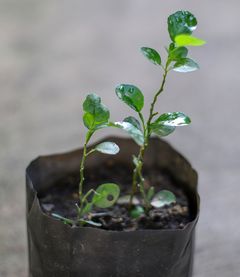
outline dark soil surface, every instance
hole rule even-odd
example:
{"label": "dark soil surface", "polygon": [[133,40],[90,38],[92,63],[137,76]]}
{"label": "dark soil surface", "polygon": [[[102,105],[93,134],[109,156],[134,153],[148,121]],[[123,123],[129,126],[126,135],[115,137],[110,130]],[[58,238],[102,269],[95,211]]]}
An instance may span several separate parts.
{"label": "dark soil surface", "polygon": [[[189,204],[188,199],[183,190],[179,188],[177,183],[165,172],[157,168],[145,169],[144,175],[146,182],[146,187],[155,186],[155,192],[165,189],[172,191],[175,195],[177,199],[176,203],[159,208],[152,208],[147,215],[142,215],[136,219],[130,216],[127,203],[119,203],[108,209],[102,209],[96,208],[91,211],[88,219],[103,224],[100,228],[108,230],[128,231],[144,229],[182,229],[191,219],[191,215],[189,211]],[[79,180],[77,176],[68,176],[66,179],[62,180],[56,185],[50,189],[43,195],[39,195],[40,203],[43,211],[49,215],[53,213],[58,214],[69,219],[77,219],[76,203],[78,203],[78,184]],[[85,185],[86,190],[94,188],[103,183],[110,182],[120,185],[121,189],[121,197],[130,193],[132,178],[132,171],[125,165],[115,165],[111,161],[100,167],[92,168],[90,173],[87,169],[85,175],[86,176]],[[86,224],[85,226],[91,226]]]}

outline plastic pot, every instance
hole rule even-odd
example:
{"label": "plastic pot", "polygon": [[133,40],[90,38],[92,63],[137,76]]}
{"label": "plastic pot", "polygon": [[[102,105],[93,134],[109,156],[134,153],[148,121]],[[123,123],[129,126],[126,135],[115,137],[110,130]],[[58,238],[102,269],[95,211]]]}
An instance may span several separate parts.
{"label": "plastic pot", "polygon": [[[56,185],[59,180],[65,177],[78,174],[82,150],[78,150],[63,154],[39,157],[30,164],[26,171],[27,197],[27,224],[29,255],[29,277],[78,277],[129,277],[188,277],[192,276],[192,271],[194,248],[194,232],[199,212],[199,197],[197,191],[197,174],[186,159],[163,140],[153,138],[145,156],[145,166],[150,167],[154,165],[169,172],[184,190],[189,199],[192,221],[184,229],[168,230],[142,230],[125,232],[121,231],[108,231],[96,228],[86,227],[72,227],[45,214],[41,209],[39,202],[38,195],[50,187]],[[132,154],[137,153],[138,147],[131,139],[115,138],[110,137],[102,141],[115,141],[120,146],[121,152],[116,156],[112,157],[98,153],[88,157],[87,168],[99,166],[108,159],[113,159],[117,162],[131,166]]]}

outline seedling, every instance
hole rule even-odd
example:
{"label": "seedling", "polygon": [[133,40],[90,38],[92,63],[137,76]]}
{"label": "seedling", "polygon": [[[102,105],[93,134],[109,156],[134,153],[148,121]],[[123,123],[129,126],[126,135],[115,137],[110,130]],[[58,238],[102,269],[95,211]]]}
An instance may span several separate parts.
{"label": "seedling", "polygon": [[[199,67],[197,63],[188,57],[188,46],[201,46],[206,42],[191,35],[197,26],[197,20],[194,15],[187,11],[178,11],[168,17],[168,32],[172,41],[166,49],[167,53],[167,57],[164,63],[159,53],[155,49],[147,47],[142,47],[141,51],[148,60],[158,67],[163,70],[163,77],[160,87],[154,96],[151,104],[149,113],[147,118],[144,118],[142,111],[144,104],[144,95],[138,87],[130,84],[121,84],[116,87],[116,93],[119,99],[121,100],[137,113],[139,120],[133,116],[129,116],[121,122],[112,123],[113,126],[123,129],[128,132],[140,147],[138,156],[133,156],[134,168],[132,182],[132,188],[130,200],[130,208],[132,208],[133,200],[134,196],[139,189],[143,199],[145,211],[146,212],[153,207],[160,207],[166,204],[170,204],[176,201],[175,195],[171,192],[165,190],[161,191],[156,194],[153,186],[147,190],[145,187],[145,182],[143,174],[144,153],[149,144],[149,140],[152,135],[156,135],[162,137],[169,135],[179,126],[184,126],[191,123],[190,118],[182,112],[174,112],[164,113],[160,115],[158,111],[154,110],[159,96],[164,90],[167,77],[169,72],[173,70],[179,72],[189,72],[197,70]],[[135,218],[137,211],[140,215],[143,210],[135,207],[132,213]]]}
{"label": "seedling", "polygon": [[102,184],[95,190],[91,189],[85,193],[83,191],[85,177],[84,175],[85,167],[85,163],[88,156],[93,153],[97,151],[105,154],[114,155],[118,153],[119,149],[118,145],[113,142],[103,142],[99,144],[92,149],[88,150],[88,144],[91,138],[95,133],[98,130],[108,127],[109,123],[110,113],[107,107],[101,102],[101,98],[95,94],[89,94],[86,98],[83,104],[84,115],[83,116],[83,121],[85,126],[88,130],[86,134],[85,141],[83,148],[83,153],[80,168],[79,196],[79,203],[76,203],[78,217],[76,221],[69,219],[63,217],[57,214],[53,213],[52,215],[57,218],[63,221],[64,223],[74,225],[78,224],[82,225],[87,223],[93,225],[98,226],[102,225],[89,219],[89,214],[94,206],[101,208],[107,208],[112,206],[117,200],[119,196],[120,192],[119,186],[113,183],[108,183]]}
{"label": "seedling", "polygon": [[[124,203],[128,199],[130,210],[130,216],[137,219],[141,214],[146,213],[153,207],[159,208],[177,201],[175,195],[171,192],[166,190],[162,190],[156,193],[154,187],[146,188],[143,174],[144,154],[149,144],[149,140],[152,135],[163,137],[168,135],[175,131],[176,127],[191,124],[190,118],[182,112],[172,112],[160,114],[155,108],[159,95],[164,91],[166,80],[169,72],[173,70],[179,72],[189,72],[197,70],[199,67],[197,63],[188,57],[188,50],[187,46],[201,46],[206,42],[191,35],[197,26],[197,20],[194,15],[187,11],[179,11],[169,16],[168,21],[168,32],[172,41],[166,49],[167,53],[167,57],[164,64],[161,56],[155,49],[147,47],[142,47],[141,51],[148,60],[163,70],[163,77],[160,87],[153,97],[149,112],[148,117],[144,118],[142,111],[144,104],[144,95],[138,87],[128,84],[122,84],[116,87],[116,93],[119,99],[121,100],[137,113],[139,119],[130,115],[120,122],[109,122],[110,112],[105,105],[101,103],[101,98],[95,94],[89,94],[86,98],[83,104],[84,113],[83,118],[84,125],[88,130],[86,134],[82,158],[80,166],[79,200],[76,204],[78,216],[76,220],[67,219],[57,214],[51,214],[67,224],[76,225],[90,224],[98,227],[102,224],[92,221],[90,215],[91,211],[94,207],[103,208],[108,208],[115,204],[117,200]],[[116,155],[119,151],[119,147],[113,142],[103,142],[89,150],[88,145],[89,141],[96,131],[107,127],[115,127],[125,130],[135,141],[140,146],[138,155],[133,157],[134,170],[133,171],[131,195],[126,195],[118,199],[120,192],[119,186],[113,183],[101,184],[96,190],[92,189],[84,193],[84,179],[85,163],[88,156],[97,151],[105,154]],[[141,202],[135,194],[139,191],[142,197]]]}

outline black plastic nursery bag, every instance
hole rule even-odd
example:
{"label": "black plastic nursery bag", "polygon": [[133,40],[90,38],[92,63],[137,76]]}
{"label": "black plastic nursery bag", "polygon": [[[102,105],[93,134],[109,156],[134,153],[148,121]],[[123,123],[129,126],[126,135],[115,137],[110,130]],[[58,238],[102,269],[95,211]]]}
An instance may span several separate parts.
{"label": "black plastic nursery bag", "polygon": [[[169,171],[184,189],[189,198],[191,211],[193,220],[182,230],[143,230],[124,232],[126,231],[108,231],[96,228],[86,227],[72,227],[43,213],[39,204],[38,195],[50,187],[56,185],[58,181],[67,176],[76,175],[79,171],[82,150],[78,150],[64,154],[39,157],[29,165],[26,172],[27,190],[27,223],[29,254],[29,276],[34,277],[154,277],[192,277],[192,272],[194,241],[194,231],[198,219],[199,207],[199,199],[197,191],[197,174],[188,161],[165,142],[159,139],[152,139],[145,156],[145,166],[150,168],[152,164]],[[87,168],[99,166],[108,159],[113,159],[117,162],[131,165],[133,153],[137,153],[138,147],[132,140],[120,138],[107,138],[107,141],[114,141],[120,146],[121,152],[113,158],[99,153],[89,156],[87,163]]]}

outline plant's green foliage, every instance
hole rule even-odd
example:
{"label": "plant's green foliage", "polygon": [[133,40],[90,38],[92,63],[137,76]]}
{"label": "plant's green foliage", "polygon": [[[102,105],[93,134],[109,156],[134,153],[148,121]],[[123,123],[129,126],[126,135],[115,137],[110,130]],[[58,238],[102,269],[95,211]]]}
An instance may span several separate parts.
{"label": "plant's green foliage", "polygon": [[163,137],[167,136],[172,133],[174,132],[176,127],[171,126],[167,126],[161,123],[152,123],[150,127],[151,127],[151,132],[161,137]]}
{"label": "plant's green foliage", "polygon": [[171,61],[177,61],[187,57],[188,51],[189,50],[185,47],[178,47],[176,48],[175,48],[171,51],[169,53],[169,57]]}
{"label": "plant's green foliage", "polygon": [[134,117],[132,116],[130,116],[126,118],[122,121],[125,122],[127,122],[131,124],[135,127],[141,131],[142,131],[141,125],[139,121]]}
{"label": "plant's green foliage", "polygon": [[166,205],[169,205],[176,202],[176,198],[174,194],[171,192],[167,190],[162,190],[156,194],[153,198],[151,202],[151,205],[156,208],[160,208]]}
{"label": "plant's green foliage", "polygon": [[121,100],[133,109],[138,112],[139,112],[142,110],[144,103],[144,97],[140,89],[133,85],[125,84],[120,84],[122,85],[117,86],[115,90],[116,94],[120,100]]}
{"label": "plant's green foliage", "polygon": [[100,185],[97,189],[96,192],[93,197],[92,202],[94,205],[100,208],[107,208],[112,206],[117,200],[119,196],[120,192],[119,186],[113,183],[108,183]]}
{"label": "plant's green foliage", "polygon": [[96,151],[107,154],[112,155],[114,155],[118,153],[120,149],[119,148],[119,147],[116,143],[112,142],[104,142],[99,144],[95,147],[95,149]]}
{"label": "plant's green foliage", "polygon": [[168,28],[169,34],[173,42],[175,42],[175,38],[177,35],[184,34],[190,34],[190,36],[195,29],[196,29],[197,25],[197,20],[193,14],[192,14],[188,11],[179,11],[173,14],[168,17]]}
{"label": "plant's green foliage", "polygon": [[[150,110],[148,118],[144,118],[141,112],[144,105],[144,96],[140,89],[133,85],[127,84],[122,84],[116,87],[115,91],[118,98],[138,113],[140,120],[132,116],[127,117],[121,122],[109,122],[109,111],[101,102],[100,97],[95,94],[89,94],[83,104],[84,114],[83,119],[85,126],[89,129],[86,137],[86,141],[84,147],[84,154],[81,162],[79,191],[80,201],[78,208],[78,220],[90,224],[92,224],[84,219],[89,218],[90,212],[94,205],[100,208],[107,208],[111,206],[116,202],[126,204],[126,194],[124,199],[118,199],[120,191],[119,187],[115,184],[110,183],[100,185],[95,192],[92,188],[85,195],[83,194],[84,168],[84,164],[87,156],[95,151],[108,154],[117,154],[120,148],[115,144],[111,142],[107,142],[101,143],[91,150],[87,152],[87,144],[96,130],[107,127],[115,127],[125,130],[135,141],[140,147],[138,155],[133,157],[133,165],[134,163],[132,190],[131,196],[127,196],[131,208],[135,205],[134,209],[130,210],[130,214],[133,218],[137,218],[143,213],[147,214],[151,206],[158,208],[176,201],[174,194],[167,190],[163,190],[155,194],[154,186],[146,189],[144,181],[143,171],[144,154],[148,145],[151,134],[155,134],[159,136],[166,136],[173,132],[176,127],[190,124],[191,119],[182,112],[164,113],[156,118],[158,114],[155,110],[155,106],[159,96],[164,90],[167,76],[170,70],[174,70],[180,72],[189,72],[197,70],[199,67],[197,63],[188,57],[188,50],[185,46],[198,46],[202,45],[206,42],[191,35],[197,26],[197,20],[193,14],[187,11],[178,11],[168,17],[168,30],[172,42],[166,50],[168,54],[166,62],[163,63],[160,54],[154,49],[147,47],[142,47],[141,51],[146,58],[155,65],[159,65],[163,70],[163,78],[160,87],[154,96],[150,106]],[[134,194],[138,191],[141,193],[142,199],[134,198]],[[97,227],[99,223],[93,222]],[[144,203],[144,209],[140,204]],[[85,214],[89,214],[87,218]]]}
{"label": "plant's green foliage", "polygon": [[191,119],[188,116],[181,112],[168,112],[170,113],[165,113],[159,116],[155,121],[155,123],[157,123],[161,124],[165,126],[169,126],[174,127],[188,125],[191,123]]}
{"label": "plant's green foliage", "polygon": [[85,127],[87,127],[88,129],[92,129],[94,126],[95,121],[94,120],[94,116],[91,114],[87,112],[86,113],[85,112],[83,116],[83,120]]}
{"label": "plant's green foliage", "polygon": [[147,193],[147,197],[148,201],[151,201],[153,197],[155,192],[155,188],[152,186],[151,186],[148,191]]}
{"label": "plant's green foliage", "polygon": [[141,51],[146,58],[151,62],[156,65],[161,65],[161,58],[159,53],[154,49],[146,47],[143,47],[142,46]]}
{"label": "plant's green foliage", "polygon": [[199,69],[199,65],[196,62],[189,58],[182,58],[184,59],[179,59],[174,65],[174,66],[173,70],[178,72],[182,72],[185,73],[195,71]]}
{"label": "plant's green foliage", "polygon": [[86,98],[83,104],[83,109],[85,113],[84,112],[83,118],[84,124],[87,128],[92,130],[93,129],[99,128],[102,124],[106,124],[108,122],[110,115],[109,111],[105,105],[101,103],[101,98],[95,94],[89,94]]}
{"label": "plant's green foliage", "polygon": [[172,51],[176,48],[175,43],[171,42],[169,46],[169,49],[167,49],[167,52],[171,52]]}
{"label": "plant's green foliage", "polygon": [[207,42],[203,40],[187,34],[182,34],[175,37],[175,43],[176,43],[178,47],[185,46],[201,46],[205,44]]}
{"label": "plant's green foliage", "polygon": [[131,124],[132,123],[126,122],[115,122],[113,123],[109,123],[109,126],[114,127],[121,129],[122,129],[128,133],[134,140],[139,146],[143,145],[144,141],[144,136],[141,130],[140,130]]}
{"label": "plant's green foliage", "polygon": [[156,65],[160,65],[163,70],[163,78],[160,86],[155,94],[151,103],[148,118],[145,119],[141,111],[144,105],[144,97],[141,91],[136,86],[121,84],[116,89],[116,93],[119,98],[137,112],[141,122],[141,128],[138,120],[132,117],[128,117],[122,122],[116,122],[111,124],[128,132],[141,147],[137,156],[133,156],[133,164],[134,166],[132,182],[132,193],[130,199],[130,207],[133,203],[132,200],[135,193],[139,191],[142,197],[146,214],[151,207],[150,202],[158,207],[175,201],[174,195],[167,191],[163,191],[154,196],[154,186],[147,190],[144,183],[143,168],[144,154],[149,143],[150,135],[155,134],[162,137],[171,134],[179,126],[189,125],[191,121],[190,118],[181,112],[167,113],[161,115],[155,120],[158,113],[154,110],[159,96],[164,90],[167,76],[170,70],[174,70],[180,72],[189,72],[197,70],[199,67],[197,63],[188,57],[188,49],[184,46],[198,46],[202,45],[206,42],[191,35],[197,27],[197,20],[193,14],[188,11],[178,11],[168,17],[168,29],[171,40],[169,47],[166,50],[168,54],[166,61],[163,63],[160,55],[156,50],[148,47],[142,47],[141,51],[146,58]]}
{"label": "plant's green foliage", "polygon": [[142,214],[146,213],[145,212],[142,206],[135,206],[130,212],[130,216],[133,218],[139,218]]}

